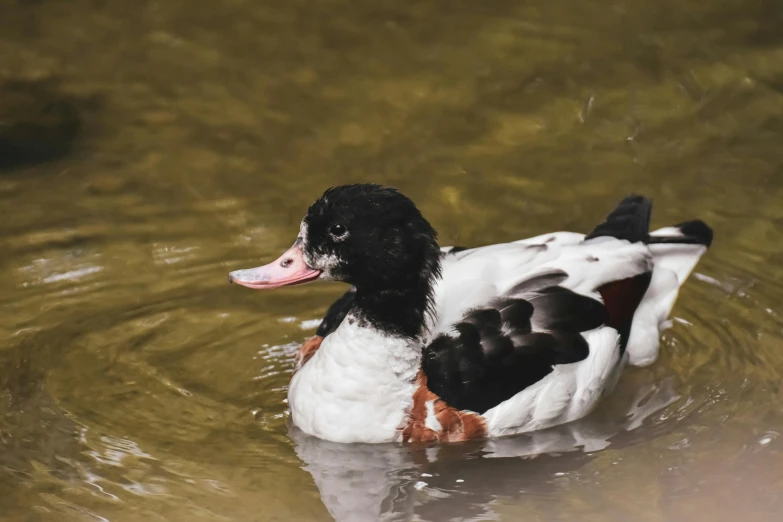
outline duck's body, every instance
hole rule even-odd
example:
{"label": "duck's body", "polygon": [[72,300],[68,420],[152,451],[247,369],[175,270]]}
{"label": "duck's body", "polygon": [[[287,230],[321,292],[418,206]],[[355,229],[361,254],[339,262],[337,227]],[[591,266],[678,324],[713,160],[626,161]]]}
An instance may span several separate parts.
{"label": "duck's body", "polygon": [[[321,237],[319,220],[342,222],[342,201],[328,203],[329,192],[311,208],[299,234],[304,267],[319,271],[319,278],[344,280],[358,285],[332,306],[315,337],[306,343],[288,392],[293,422],[306,433],[337,442],[445,442],[516,434],[570,422],[587,415],[605,393],[611,390],[624,364],[647,365],[657,358],[658,339],[679,289],[711,241],[712,233],[702,222],[690,222],[648,234],[650,201],[640,197],[627,198],[591,235],[561,232],[515,242],[472,249],[450,248],[435,251],[429,241],[407,247],[396,237],[373,257],[383,272],[367,274],[352,268],[352,253],[339,237],[333,245]],[[407,255],[414,260],[397,267],[395,259]],[[428,225],[411,231],[410,236],[425,235]],[[360,236],[360,226],[352,223],[346,226]],[[372,284],[388,276],[384,285]],[[311,241],[328,246],[310,247]]]}

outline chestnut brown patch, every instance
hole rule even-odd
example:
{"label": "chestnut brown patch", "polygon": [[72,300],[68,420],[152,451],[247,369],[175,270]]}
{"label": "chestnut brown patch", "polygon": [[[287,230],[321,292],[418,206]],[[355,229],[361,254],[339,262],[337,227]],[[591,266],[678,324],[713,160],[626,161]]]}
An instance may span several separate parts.
{"label": "chestnut brown patch", "polygon": [[299,349],[295,357],[295,370],[299,370],[316,352],[319,349],[324,337],[315,335],[303,343]]}
{"label": "chestnut brown patch", "polygon": [[[476,413],[458,410],[449,406],[428,388],[426,375],[420,371],[417,377],[417,387],[413,395],[413,402],[408,417],[408,422],[402,431],[402,441],[408,443],[458,442],[485,438],[487,433],[485,421]],[[440,426],[440,430],[435,430],[425,425],[428,414],[427,403],[431,401],[436,420]]]}

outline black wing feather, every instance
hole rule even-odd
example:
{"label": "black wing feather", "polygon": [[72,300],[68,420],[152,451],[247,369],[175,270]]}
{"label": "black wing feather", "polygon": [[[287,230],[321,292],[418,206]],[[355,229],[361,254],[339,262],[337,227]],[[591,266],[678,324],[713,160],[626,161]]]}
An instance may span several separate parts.
{"label": "black wing feather", "polygon": [[529,298],[530,303],[534,310],[532,322],[536,330],[581,332],[591,329],[598,325],[603,324],[606,318],[606,310],[600,302],[573,292],[562,287],[550,287]]}
{"label": "black wing feather", "polygon": [[[535,288],[535,292],[524,297],[503,298],[493,301],[488,307],[470,311],[455,325],[453,335],[438,335],[423,351],[422,368],[427,377],[428,388],[451,407],[483,413],[542,379],[552,371],[554,365],[577,362],[586,359],[590,349],[580,333],[601,326],[606,320],[605,310],[601,303],[558,286],[544,287],[531,280],[526,288]],[[552,274],[542,274],[543,281],[552,282]]]}

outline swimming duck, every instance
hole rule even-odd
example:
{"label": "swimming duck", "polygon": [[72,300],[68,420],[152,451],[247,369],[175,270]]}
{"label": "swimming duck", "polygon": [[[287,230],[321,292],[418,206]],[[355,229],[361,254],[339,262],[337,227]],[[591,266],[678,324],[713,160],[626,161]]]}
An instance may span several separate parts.
{"label": "swimming duck", "polygon": [[680,288],[712,240],[712,230],[699,219],[649,232],[651,201],[643,196],[630,195],[589,234],[558,232],[518,241],[475,248],[438,247],[435,231],[410,199],[394,189],[372,184],[331,187],[311,205],[301,223],[297,240],[280,258],[264,266],[230,273],[230,281],[259,291],[318,280],[347,282],[352,288],[329,309],[315,337],[303,345],[287,395],[294,425],[309,435],[337,442],[451,442],[519,434],[570,422],[587,415],[616,382],[623,367],[649,365],[657,358],[659,338]]}

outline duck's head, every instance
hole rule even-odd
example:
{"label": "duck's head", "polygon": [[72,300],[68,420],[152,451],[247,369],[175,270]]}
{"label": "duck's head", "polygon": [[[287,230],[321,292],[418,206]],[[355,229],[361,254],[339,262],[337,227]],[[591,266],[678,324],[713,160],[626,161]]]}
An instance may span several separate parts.
{"label": "duck's head", "polygon": [[311,205],[301,223],[299,234],[294,244],[275,261],[260,267],[232,272],[229,276],[229,281],[255,289],[268,289],[308,282],[320,279],[346,282],[357,287],[357,301],[368,301],[360,297],[375,295],[388,301],[396,296],[414,299],[414,294],[423,297],[423,307],[428,306],[433,281],[440,275],[440,252],[436,239],[436,233],[411,200],[394,189],[372,184],[358,184],[330,188]]}

